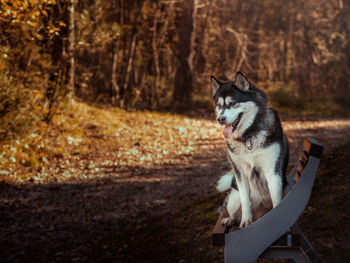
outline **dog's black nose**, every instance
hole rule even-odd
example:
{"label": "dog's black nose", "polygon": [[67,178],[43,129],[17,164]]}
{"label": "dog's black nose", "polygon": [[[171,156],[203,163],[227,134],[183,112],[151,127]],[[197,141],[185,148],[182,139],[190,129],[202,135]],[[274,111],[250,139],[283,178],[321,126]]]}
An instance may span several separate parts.
{"label": "dog's black nose", "polygon": [[224,124],[226,120],[226,117],[224,116],[220,116],[218,117],[218,121],[220,124]]}

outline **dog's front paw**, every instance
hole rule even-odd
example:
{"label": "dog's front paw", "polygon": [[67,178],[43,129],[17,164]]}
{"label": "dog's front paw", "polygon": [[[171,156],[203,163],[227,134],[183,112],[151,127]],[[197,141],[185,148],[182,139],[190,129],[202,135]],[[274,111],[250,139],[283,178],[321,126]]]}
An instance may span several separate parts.
{"label": "dog's front paw", "polygon": [[248,225],[252,223],[252,217],[247,217],[249,218],[242,218],[241,222],[239,226],[240,230],[241,229],[248,226]]}
{"label": "dog's front paw", "polygon": [[225,217],[227,218],[223,218],[221,222],[222,225],[229,226],[233,225],[235,220],[234,219],[230,217]]}

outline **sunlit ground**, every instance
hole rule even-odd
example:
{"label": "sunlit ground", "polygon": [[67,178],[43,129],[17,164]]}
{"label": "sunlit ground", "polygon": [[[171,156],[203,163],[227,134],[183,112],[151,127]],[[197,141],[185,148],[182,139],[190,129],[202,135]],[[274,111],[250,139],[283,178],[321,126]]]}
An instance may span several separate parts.
{"label": "sunlit ground", "polygon": [[[54,183],[71,182],[83,180],[91,181],[108,178],[116,182],[170,180],[172,176],[166,174],[162,176],[140,176],[140,171],[146,169],[160,169],[170,167],[184,168],[206,166],[212,162],[219,162],[226,163],[225,154],[225,144],[221,129],[214,120],[188,118],[183,116],[152,112],[125,111],[118,109],[105,110],[92,107],[82,103],[76,103],[70,115],[64,114],[56,115],[53,120],[53,125],[49,126],[42,122],[29,134],[24,138],[19,138],[1,145],[0,155],[1,159],[0,170],[2,180],[25,183]],[[295,162],[303,137],[310,136],[316,138],[328,149],[344,142],[350,137],[350,120],[298,121],[282,122],[290,143],[291,163]]]}

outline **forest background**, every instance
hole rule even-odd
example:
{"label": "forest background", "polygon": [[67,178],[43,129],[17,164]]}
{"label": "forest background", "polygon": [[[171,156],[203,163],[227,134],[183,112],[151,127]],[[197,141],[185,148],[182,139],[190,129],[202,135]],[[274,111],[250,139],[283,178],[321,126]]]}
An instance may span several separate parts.
{"label": "forest background", "polygon": [[350,67],[350,6],[348,1],[339,0],[329,1],[298,0],[294,1],[250,1],[207,0],[127,1],[123,0],[69,1],[41,0],[15,1],[1,0],[0,63],[0,116],[2,124],[1,139],[22,128],[34,119],[49,121],[65,102],[75,96],[89,103],[95,102],[128,108],[165,110],[187,108],[211,110],[208,80],[212,74],[224,80],[232,79],[237,69],[245,72],[250,80],[259,85],[269,94],[272,104],[287,115],[297,116],[302,113],[324,115],[343,115],[349,112],[350,98],[348,90]]}
{"label": "forest background", "polygon": [[69,261],[120,262],[222,262],[223,251],[212,247],[210,237],[217,216],[215,211],[225,197],[215,192],[215,183],[221,174],[229,169],[222,132],[216,125],[210,93],[210,74],[224,80],[232,80],[238,70],[244,72],[250,80],[267,93],[271,105],[277,109],[290,144],[291,166],[295,163],[304,136],[316,137],[325,147],[325,155],[310,203],[301,218],[302,229],[325,260],[331,262],[345,262],[350,260],[349,196],[350,190],[349,162],[350,150],[349,138],[350,134],[350,2],[342,0],[64,0],[0,0],[0,234],[0,262],[65,262]]}

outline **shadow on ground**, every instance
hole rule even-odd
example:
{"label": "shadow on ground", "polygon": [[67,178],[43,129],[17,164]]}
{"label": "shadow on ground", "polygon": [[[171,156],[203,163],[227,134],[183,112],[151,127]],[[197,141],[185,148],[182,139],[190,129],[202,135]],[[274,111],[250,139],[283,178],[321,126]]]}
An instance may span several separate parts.
{"label": "shadow on ground", "polygon": [[[214,249],[211,244],[211,232],[216,220],[216,209],[225,196],[206,194],[201,197],[185,198],[178,194],[179,209],[169,210],[164,209],[168,201],[150,204],[140,201],[139,205],[146,208],[134,214],[132,207],[120,206],[118,194],[122,187],[130,188],[134,191],[151,191],[155,187],[163,187],[159,182],[144,183],[136,182],[114,183],[108,180],[92,183],[79,184],[16,186],[4,183],[0,184],[1,211],[0,218],[0,245],[2,249],[0,262],[65,262],[69,261],[80,262],[223,262],[223,249]],[[316,249],[327,262],[348,262],[350,258],[350,241],[349,210],[350,176],[349,172],[350,144],[346,144],[327,154],[323,159],[309,205],[298,223]],[[177,172],[192,175],[199,167],[191,167]],[[128,198],[133,199],[132,191]]]}
{"label": "shadow on ground", "polygon": [[[223,199],[213,196],[196,202],[175,212],[157,213],[149,209],[132,215],[127,207],[119,212],[115,204],[118,200],[113,193],[109,193],[100,189],[99,185],[46,185],[26,187],[13,186],[2,183],[0,187],[2,200],[0,222],[1,227],[0,244],[2,250],[0,258],[0,262],[151,262],[178,262],[182,260],[196,262],[220,256],[210,245],[210,233],[216,216],[215,209]],[[129,185],[137,191],[140,184]],[[156,210],[157,206],[152,207]]]}

